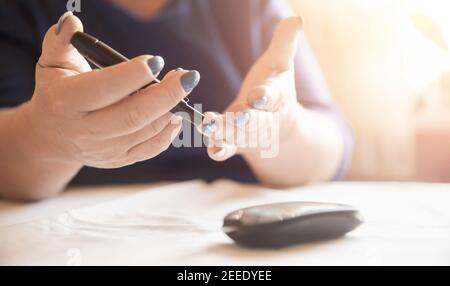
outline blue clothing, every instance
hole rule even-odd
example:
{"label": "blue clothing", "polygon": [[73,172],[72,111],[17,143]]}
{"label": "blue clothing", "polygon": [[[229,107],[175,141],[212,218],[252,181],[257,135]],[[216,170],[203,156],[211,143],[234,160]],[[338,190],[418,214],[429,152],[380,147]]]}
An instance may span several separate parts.
{"label": "blue clothing", "polygon": [[[85,31],[95,36],[130,58],[144,54],[161,55],[166,61],[165,72],[178,67],[198,70],[202,76],[201,82],[190,97],[191,103],[203,103],[203,111],[222,111],[233,101],[248,70],[267,47],[277,23],[288,15],[289,11],[283,1],[271,0],[174,0],[157,16],[147,20],[143,20],[105,0],[81,1],[81,13],[76,13],[84,25]],[[35,65],[40,55],[42,40],[48,28],[56,22],[66,9],[66,0],[0,0],[0,108],[16,106],[29,100],[33,94]],[[172,148],[154,159],[116,170],[102,170],[84,167],[71,184],[120,183],[138,183],[165,180],[213,179],[224,178],[253,183],[255,179],[242,157],[236,157],[224,163],[216,163],[209,159],[204,148]],[[331,98],[320,70],[307,44],[306,39],[301,37],[296,64],[296,83],[299,100],[305,107],[317,110],[336,121],[345,139],[346,152],[337,178],[344,176],[350,162],[352,143],[351,131],[341,117]]]}

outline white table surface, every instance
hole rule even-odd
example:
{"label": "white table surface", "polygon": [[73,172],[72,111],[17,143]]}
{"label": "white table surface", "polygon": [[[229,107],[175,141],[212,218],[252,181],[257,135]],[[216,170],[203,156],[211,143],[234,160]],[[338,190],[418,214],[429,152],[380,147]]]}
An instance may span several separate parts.
{"label": "white table surface", "polygon": [[[256,186],[246,186],[227,181],[221,181],[209,184],[198,181],[176,184],[162,184],[146,186],[126,186],[95,188],[73,189],[54,199],[34,204],[20,204],[0,201],[0,265],[450,265],[450,185],[439,184],[391,183],[339,183],[316,185],[284,191],[266,189]],[[298,246],[277,250],[255,250],[238,247],[221,231],[222,219],[226,214],[239,208],[258,204],[288,201],[320,201],[352,204],[360,209],[366,222],[359,228],[342,239]]]}

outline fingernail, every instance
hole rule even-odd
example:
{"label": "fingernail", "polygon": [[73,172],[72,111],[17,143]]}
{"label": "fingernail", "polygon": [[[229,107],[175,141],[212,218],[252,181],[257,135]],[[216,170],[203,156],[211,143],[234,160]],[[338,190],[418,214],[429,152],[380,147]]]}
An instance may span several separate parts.
{"label": "fingernail", "polygon": [[61,31],[64,23],[67,18],[68,17],[74,14],[70,11],[68,11],[64,13],[59,19],[57,23],[56,30],[56,35],[58,35]]}
{"label": "fingernail", "polygon": [[205,124],[204,125],[202,129],[202,133],[206,136],[211,136],[217,129],[217,125],[215,121],[214,120],[209,123]]}
{"label": "fingernail", "polygon": [[240,112],[242,113],[237,113],[237,114],[234,119],[234,122],[236,126],[244,126],[249,122],[250,118],[250,114],[247,112]]}
{"label": "fingernail", "polygon": [[224,157],[226,152],[227,151],[223,148],[218,149],[215,153],[214,151],[214,154],[215,156],[220,157]]}
{"label": "fingernail", "polygon": [[149,67],[151,70],[154,76],[158,75],[162,70],[164,67],[165,63],[163,58],[159,56],[157,56],[150,58],[147,62]]}
{"label": "fingernail", "polygon": [[268,97],[266,96],[264,96],[254,101],[253,104],[252,104],[255,109],[263,109],[267,106],[268,102]]}
{"label": "fingernail", "polygon": [[175,69],[176,72],[182,71],[184,69],[180,68]]}
{"label": "fingernail", "polygon": [[200,74],[196,71],[189,71],[181,77],[181,83],[186,93],[190,93],[198,84],[200,80]]}

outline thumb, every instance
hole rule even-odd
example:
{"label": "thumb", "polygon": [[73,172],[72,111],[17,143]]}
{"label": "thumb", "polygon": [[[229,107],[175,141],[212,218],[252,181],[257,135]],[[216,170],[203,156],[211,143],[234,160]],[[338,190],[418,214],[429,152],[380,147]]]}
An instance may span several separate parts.
{"label": "thumb", "polygon": [[92,70],[87,62],[70,43],[73,35],[79,31],[83,31],[83,26],[79,18],[73,15],[72,12],[67,12],[62,15],[57,24],[53,25],[47,32],[43,42],[42,53],[39,62],[39,67],[44,68],[62,68],[76,71],[80,73]]}
{"label": "thumb", "polygon": [[265,54],[266,60],[269,65],[277,70],[285,71],[289,69],[293,65],[293,61],[296,55],[298,39],[303,25],[303,21],[301,17],[290,17],[280,22],[275,31],[272,39],[268,49]]}

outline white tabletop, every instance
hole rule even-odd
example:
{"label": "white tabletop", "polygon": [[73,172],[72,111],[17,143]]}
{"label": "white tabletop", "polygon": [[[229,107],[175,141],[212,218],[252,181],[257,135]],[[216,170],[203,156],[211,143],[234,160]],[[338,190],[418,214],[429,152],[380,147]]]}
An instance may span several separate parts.
{"label": "white tabletop", "polygon": [[[54,199],[34,204],[21,204],[0,202],[0,265],[450,265],[450,185],[402,183],[339,183],[316,185],[284,191],[266,189],[256,186],[246,186],[227,181],[208,184],[198,181],[176,184],[162,184],[147,186],[113,187],[73,189]],[[277,250],[252,250],[236,246],[221,230],[222,219],[226,214],[239,208],[258,204],[292,201],[316,201],[345,203],[357,206],[365,218],[365,224],[342,239],[298,246]]]}

